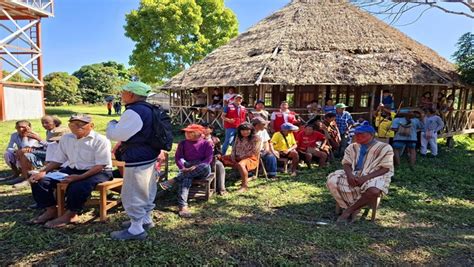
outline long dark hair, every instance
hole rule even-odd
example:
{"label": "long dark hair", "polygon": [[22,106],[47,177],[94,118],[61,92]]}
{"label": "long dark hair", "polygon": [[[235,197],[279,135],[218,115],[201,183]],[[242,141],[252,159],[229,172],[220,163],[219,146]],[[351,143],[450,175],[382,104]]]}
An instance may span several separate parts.
{"label": "long dark hair", "polygon": [[252,124],[251,124],[247,122],[243,122],[245,123],[240,124],[237,129],[237,136],[241,142],[243,138],[244,138],[241,133],[242,130],[249,130],[251,131],[249,137],[248,135],[249,140],[252,140],[255,135],[255,129]]}

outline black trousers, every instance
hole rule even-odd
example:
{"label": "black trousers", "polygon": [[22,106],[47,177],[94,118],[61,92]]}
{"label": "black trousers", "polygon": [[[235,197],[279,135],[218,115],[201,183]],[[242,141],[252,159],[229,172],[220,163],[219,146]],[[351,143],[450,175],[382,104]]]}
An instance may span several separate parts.
{"label": "black trousers", "polygon": [[[103,171],[99,173],[82,180],[73,182],[68,185],[65,195],[66,209],[73,212],[81,212],[87,199],[91,196],[91,193],[97,184],[110,180],[112,177],[112,171]],[[56,186],[60,181],[45,177],[38,182],[39,183],[32,184],[32,191],[34,199],[37,203],[39,208],[45,208],[54,206],[57,204],[55,194]],[[87,171],[88,170],[78,170],[67,167],[60,170],[60,172],[72,175],[74,174],[79,175]]]}

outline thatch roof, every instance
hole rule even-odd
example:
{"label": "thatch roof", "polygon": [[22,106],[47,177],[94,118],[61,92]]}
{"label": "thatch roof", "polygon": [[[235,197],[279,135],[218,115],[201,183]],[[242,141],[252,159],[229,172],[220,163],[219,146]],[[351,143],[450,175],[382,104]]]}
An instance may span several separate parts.
{"label": "thatch roof", "polygon": [[218,48],[203,59],[169,80],[162,88],[184,88],[241,86],[261,84],[308,85],[320,84],[355,85],[381,84],[386,85],[409,84],[446,84],[459,83],[454,65],[429,48],[413,40],[404,34],[380,20],[346,1],[304,0],[294,0],[293,2],[263,20],[225,45]]}

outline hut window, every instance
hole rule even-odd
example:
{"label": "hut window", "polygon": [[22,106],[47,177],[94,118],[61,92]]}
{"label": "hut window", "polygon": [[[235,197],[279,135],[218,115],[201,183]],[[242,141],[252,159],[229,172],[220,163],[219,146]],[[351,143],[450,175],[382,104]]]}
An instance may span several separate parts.
{"label": "hut window", "polygon": [[454,104],[453,106],[455,110],[459,109],[460,105],[461,98],[460,97],[461,91],[460,89],[456,89],[454,95]]}
{"label": "hut window", "polygon": [[347,104],[347,97],[346,92],[340,92],[339,96],[338,103],[343,103]]}
{"label": "hut window", "polygon": [[270,107],[274,106],[273,105],[272,100],[273,95],[272,92],[272,87],[268,88],[267,88],[265,92],[264,97],[265,106]]}
{"label": "hut window", "polygon": [[361,94],[360,107],[369,107],[369,94],[368,92],[364,92]]}
{"label": "hut window", "polygon": [[354,107],[354,101],[355,103],[354,98],[355,98],[354,94],[354,90],[352,89],[353,88],[349,89],[349,92],[347,105],[350,107]]}
{"label": "hut window", "polygon": [[466,101],[467,99],[466,109],[472,109],[473,93],[474,89],[468,89],[468,95]]}

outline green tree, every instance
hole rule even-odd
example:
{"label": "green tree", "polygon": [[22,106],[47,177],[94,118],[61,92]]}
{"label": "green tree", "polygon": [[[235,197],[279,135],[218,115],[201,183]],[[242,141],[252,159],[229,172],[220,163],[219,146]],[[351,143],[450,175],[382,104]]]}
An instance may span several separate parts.
{"label": "green tree", "polygon": [[54,72],[45,76],[43,80],[45,84],[44,90],[46,101],[50,102],[56,105],[64,103],[73,104],[80,102],[80,97],[78,87],[79,83],[79,79],[74,76],[70,75],[66,72]]}
{"label": "green tree", "polygon": [[124,65],[114,62],[103,62],[105,63],[100,63],[82,66],[79,70],[72,74],[80,80],[79,89],[83,102],[90,103],[96,103],[103,102],[106,96],[118,94],[119,88],[131,78]]}
{"label": "green tree", "polygon": [[[31,81],[27,81],[20,73],[21,72],[18,72],[12,76],[8,81],[13,82],[29,82]],[[2,70],[2,72],[3,78],[9,75],[10,73],[10,72],[6,70]]]}
{"label": "green tree", "polygon": [[457,43],[457,51],[452,55],[457,65],[458,70],[460,73],[463,81],[469,84],[474,84],[474,33],[467,32],[461,36]]}
{"label": "green tree", "polygon": [[161,83],[202,58],[216,48],[226,43],[238,34],[238,24],[235,14],[224,5],[224,0],[141,0],[139,8],[126,15],[125,35],[137,43],[130,57],[130,64],[134,66],[140,77],[144,82]]}

